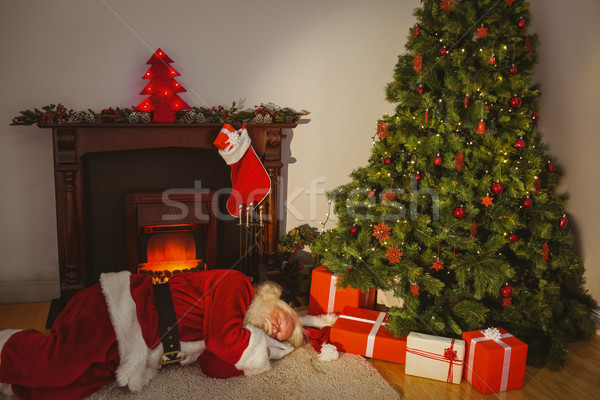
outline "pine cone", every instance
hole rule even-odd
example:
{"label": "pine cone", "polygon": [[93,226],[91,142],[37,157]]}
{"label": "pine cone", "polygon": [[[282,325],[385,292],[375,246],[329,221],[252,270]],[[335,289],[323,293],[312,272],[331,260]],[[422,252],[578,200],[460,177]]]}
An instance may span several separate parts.
{"label": "pine cone", "polygon": [[94,123],[96,122],[96,118],[94,114],[92,113],[85,113],[84,117],[84,121],[87,123]]}
{"label": "pine cone", "polygon": [[128,117],[128,122],[134,124],[139,122],[139,116],[137,111],[133,111]]}
{"label": "pine cone", "polygon": [[206,121],[204,114],[200,112],[197,112],[196,114],[196,118],[195,122],[198,123],[205,123]]}
{"label": "pine cone", "polygon": [[151,121],[151,116],[149,112],[138,112],[139,123],[150,123]]}
{"label": "pine cone", "polygon": [[184,122],[188,124],[194,123],[196,120],[196,112],[193,110],[188,110],[190,111],[186,111],[184,117]]}
{"label": "pine cone", "polygon": [[81,111],[76,111],[71,114],[71,116],[69,122],[74,123],[82,123],[84,120],[85,116],[85,112]]}

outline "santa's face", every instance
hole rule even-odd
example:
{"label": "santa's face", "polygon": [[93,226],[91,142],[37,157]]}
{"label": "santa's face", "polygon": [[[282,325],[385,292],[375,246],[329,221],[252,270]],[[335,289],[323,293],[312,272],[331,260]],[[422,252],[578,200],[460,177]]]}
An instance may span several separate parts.
{"label": "santa's face", "polygon": [[266,331],[267,335],[276,340],[283,341],[289,339],[293,332],[294,328],[294,322],[291,316],[280,308],[275,308],[270,315],[266,324]]}

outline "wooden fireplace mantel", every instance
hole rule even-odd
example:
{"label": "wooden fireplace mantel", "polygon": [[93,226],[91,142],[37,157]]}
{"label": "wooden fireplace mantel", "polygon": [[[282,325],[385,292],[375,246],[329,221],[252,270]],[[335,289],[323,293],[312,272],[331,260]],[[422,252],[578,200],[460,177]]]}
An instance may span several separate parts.
{"label": "wooden fireplace mantel", "polygon": [[[183,148],[216,149],[213,143],[223,124],[183,124],[179,123],[123,124],[109,123],[81,124],[61,123],[59,124],[37,124],[41,128],[52,129],[53,142],[58,248],[61,298],[66,299],[85,287],[87,277],[85,240],[86,224],[84,214],[83,156],[89,153],[128,150],[153,149],[178,147]],[[298,124],[247,124],[246,128],[251,139],[253,147],[262,161],[271,179],[271,191],[264,204],[265,216],[269,222],[263,238],[264,256],[267,271],[275,270],[276,247],[279,237],[278,205],[279,201],[279,179],[283,163],[281,158],[283,130],[295,128]],[[242,124],[232,124],[237,130]]]}

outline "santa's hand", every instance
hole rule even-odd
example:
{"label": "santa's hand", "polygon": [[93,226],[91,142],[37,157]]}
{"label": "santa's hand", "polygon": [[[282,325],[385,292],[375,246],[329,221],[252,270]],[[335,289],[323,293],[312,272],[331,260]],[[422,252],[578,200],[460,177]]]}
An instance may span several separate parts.
{"label": "santa's hand", "polygon": [[273,339],[267,336],[267,344],[269,352],[269,358],[272,360],[277,360],[282,358],[294,350],[293,346],[287,342],[281,342],[275,339]]}

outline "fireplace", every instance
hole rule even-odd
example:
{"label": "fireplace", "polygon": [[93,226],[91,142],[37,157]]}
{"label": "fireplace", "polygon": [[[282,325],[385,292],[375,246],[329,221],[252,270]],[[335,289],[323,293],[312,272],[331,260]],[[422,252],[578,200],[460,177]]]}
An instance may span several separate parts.
{"label": "fireplace", "polygon": [[134,273],[148,274],[165,281],[175,273],[217,268],[217,218],[213,205],[214,192],[202,193],[163,193],[130,193],[126,195],[127,257]]}
{"label": "fireplace", "polygon": [[[171,221],[167,225],[163,217],[179,210],[164,208],[161,196],[165,189],[180,188],[194,189],[192,179],[154,183],[163,170],[128,179],[135,182],[123,199],[118,196],[106,203],[111,207],[93,206],[106,193],[101,181],[107,180],[107,171],[93,169],[94,164],[112,165],[115,171],[108,174],[110,180],[128,176],[133,168],[114,165],[113,159],[121,157],[129,160],[150,152],[150,160],[156,160],[155,152],[175,152],[171,159],[179,162],[187,157],[188,152],[203,151],[202,155],[189,155],[193,159],[213,157],[214,163],[228,173],[230,169],[220,157],[212,143],[221,129],[221,124],[76,124],[63,123],[59,124],[39,124],[40,128],[52,129],[54,159],[59,266],[61,298],[66,300],[79,290],[96,282],[99,273],[114,270],[129,270],[136,273],[142,270],[146,273],[158,271],[169,262],[182,255],[192,268],[231,268],[231,262],[222,261],[223,254],[231,257],[231,247],[228,243],[239,238],[239,229],[234,219],[209,217],[209,222],[197,220]],[[263,203],[265,227],[261,236],[262,254],[253,275],[261,279],[276,279],[278,272],[276,261],[276,248],[280,235],[278,205],[280,201],[279,180],[282,168],[282,137],[297,124],[247,124],[247,129],[254,148],[261,159],[271,179],[271,191]],[[186,190],[171,199],[176,203],[194,207],[198,195]],[[216,190],[230,186],[231,181],[218,183],[202,182],[204,187]],[[216,199],[216,213],[225,208],[219,205],[226,200],[226,195]],[[184,247],[178,250],[167,250],[174,242]],[[178,171],[162,174],[172,178],[183,174]],[[199,200],[200,207],[207,207],[209,197]],[[184,196],[196,197],[192,201]]]}

